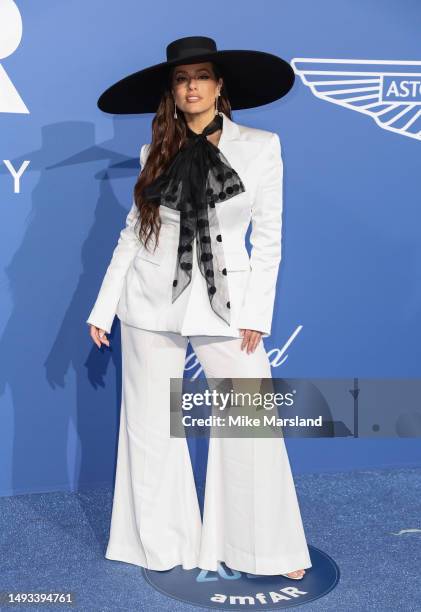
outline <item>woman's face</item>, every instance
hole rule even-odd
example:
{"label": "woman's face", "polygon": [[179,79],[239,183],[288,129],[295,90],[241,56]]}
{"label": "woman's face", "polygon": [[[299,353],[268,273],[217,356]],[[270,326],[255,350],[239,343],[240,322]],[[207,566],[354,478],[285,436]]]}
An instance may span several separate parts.
{"label": "woman's face", "polygon": [[172,93],[177,107],[188,115],[206,112],[210,109],[215,107],[215,101],[222,86],[222,79],[216,80],[212,68],[211,62],[204,62],[202,63],[179,65],[174,68],[172,80]]}

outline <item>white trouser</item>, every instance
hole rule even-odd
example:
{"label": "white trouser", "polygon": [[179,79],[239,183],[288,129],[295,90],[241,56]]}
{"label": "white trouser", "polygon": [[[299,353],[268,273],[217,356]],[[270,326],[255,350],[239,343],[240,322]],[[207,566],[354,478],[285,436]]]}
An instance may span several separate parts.
{"label": "white trouser", "polygon": [[105,558],[136,564],[152,570],[166,570],[178,565],[186,569],[200,568],[216,571],[218,561],[224,561],[229,568],[256,574],[278,574],[311,567],[311,563],[288,457],[283,438],[242,438],[210,437],[209,444],[203,517],[202,523],[192,467],[186,438],[169,438],[170,406],[170,378],[183,378],[187,345],[189,340],[207,378],[271,378],[270,364],[262,341],[252,354],[240,350],[241,338],[206,336],[185,337],[173,332],[148,331],[121,323],[123,381],[117,465],[110,535]]}

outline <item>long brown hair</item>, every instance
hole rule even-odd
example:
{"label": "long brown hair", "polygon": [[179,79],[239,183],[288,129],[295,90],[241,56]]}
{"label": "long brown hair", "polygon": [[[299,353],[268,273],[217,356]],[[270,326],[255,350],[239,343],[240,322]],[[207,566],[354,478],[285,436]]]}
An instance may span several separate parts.
{"label": "long brown hair", "polygon": [[[150,145],[147,160],[138,178],[134,188],[134,200],[139,212],[139,217],[136,224],[139,229],[139,238],[146,246],[153,235],[156,243],[158,243],[161,221],[159,213],[159,206],[143,201],[142,195],[143,189],[162,173],[173,156],[186,141],[186,123],[184,113],[177,108],[178,119],[174,119],[174,103],[170,85],[174,68],[169,73],[168,85],[162,96],[156,113],[152,121],[152,141]],[[218,100],[218,109],[231,119],[231,109],[224,80]],[[220,69],[215,63],[211,61],[216,81],[223,76]]]}

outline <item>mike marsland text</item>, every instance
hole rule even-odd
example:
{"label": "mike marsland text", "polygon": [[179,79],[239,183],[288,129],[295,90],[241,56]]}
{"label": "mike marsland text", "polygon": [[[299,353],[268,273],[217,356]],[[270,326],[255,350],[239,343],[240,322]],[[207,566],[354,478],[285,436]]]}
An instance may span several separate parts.
{"label": "mike marsland text", "polygon": [[282,427],[286,426],[301,427],[313,426],[318,427],[322,427],[322,415],[315,418],[303,418],[298,416],[285,418],[278,417],[275,415],[263,415],[260,417],[250,417],[246,415],[230,415],[226,417],[211,415],[207,417],[193,417],[190,415],[185,415],[182,419],[183,425],[189,427],[199,426],[200,427],[208,426],[217,427],[243,427],[247,428],[267,426],[272,426]]}

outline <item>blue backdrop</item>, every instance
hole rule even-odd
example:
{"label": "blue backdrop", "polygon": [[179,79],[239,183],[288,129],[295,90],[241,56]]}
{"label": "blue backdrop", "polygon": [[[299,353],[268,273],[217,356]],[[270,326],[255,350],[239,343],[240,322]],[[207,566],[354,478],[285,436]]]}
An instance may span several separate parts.
{"label": "blue backdrop", "polygon": [[[86,321],[130,206],[141,144],[150,141],[152,115],[111,117],[96,108],[97,97],[109,85],[130,72],[165,59],[165,44],[181,36],[202,35],[214,37],[220,49],[250,48],[273,52],[295,63],[297,84],[284,100],[257,109],[233,112],[233,121],[279,133],[284,161],[283,249],[272,334],[264,346],[282,357],[272,371],[278,377],[420,377],[421,282],[420,199],[419,193],[421,65],[412,63],[419,58],[419,25],[421,6],[418,1],[304,0],[225,2],[214,0],[207,7],[192,0],[141,2],[136,0],[73,2],[3,0],[0,12],[0,150],[1,242],[0,495],[30,491],[71,490],[88,483],[113,482],[121,384],[119,321],[111,333],[111,350],[99,351],[89,338]],[[421,464],[419,439],[341,439],[287,440],[293,472]],[[408,61],[410,79],[419,85],[408,95],[386,92],[378,74],[383,69],[364,60]],[[396,100],[392,108],[369,106],[384,123],[355,108],[368,71],[373,71],[372,89],[382,87],[383,102]],[[340,73],[337,60],[343,60],[344,81],[350,78],[348,63],[363,61],[353,95],[326,75]],[[193,459],[200,473],[204,457],[192,447]],[[318,75],[312,76],[312,59],[331,61],[318,63]],[[314,88],[314,78],[330,83]],[[21,168],[20,180],[11,176]]]}

